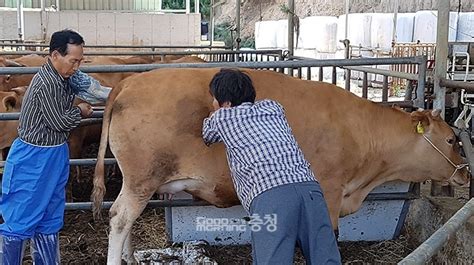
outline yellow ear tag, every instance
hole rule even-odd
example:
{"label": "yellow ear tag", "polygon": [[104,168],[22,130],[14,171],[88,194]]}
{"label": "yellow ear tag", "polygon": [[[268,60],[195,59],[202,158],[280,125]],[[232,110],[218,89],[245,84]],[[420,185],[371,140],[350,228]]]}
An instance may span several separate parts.
{"label": "yellow ear tag", "polygon": [[416,129],[417,133],[422,134],[424,134],[424,128],[421,122],[419,121],[416,127]]}

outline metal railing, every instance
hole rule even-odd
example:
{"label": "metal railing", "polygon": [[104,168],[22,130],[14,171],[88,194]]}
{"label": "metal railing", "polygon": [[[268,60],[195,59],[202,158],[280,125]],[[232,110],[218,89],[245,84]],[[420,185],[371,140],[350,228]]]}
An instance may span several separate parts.
{"label": "metal railing", "polygon": [[[162,49],[230,49],[233,47],[227,46],[221,46],[199,45],[140,45],[84,45],[84,48],[89,49],[87,48],[94,49],[149,49],[153,50]],[[0,47],[17,47],[40,48],[49,48],[49,44],[39,43],[23,43],[19,40],[0,40]],[[8,41],[15,41],[15,43],[8,43]]]}
{"label": "metal railing", "polygon": [[[274,49],[270,50],[207,50],[185,51],[87,51],[83,52],[85,56],[150,56],[154,57],[159,56],[163,58],[170,55],[187,56],[198,56],[209,62],[243,62],[247,61],[251,62],[266,61],[278,61],[283,60],[283,51],[278,49]],[[46,55],[49,53],[45,51],[0,51],[0,56],[11,55],[28,55],[33,54],[42,55]]]}
{"label": "metal railing", "polygon": [[[404,64],[389,64],[392,65],[402,65],[415,64],[422,74],[415,74],[367,67],[355,66],[340,66],[340,68],[346,69],[346,76],[345,89],[350,90],[351,71],[358,71],[363,73],[362,88],[362,97],[368,99],[368,74],[377,74],[383,76],[382,95],[382,104],[395,104],[401,107],[411,107],[424,108],[425,105],[424,100],[425,81],[426,57],[422,56],[417,57],[402,57],[405,58],[417,58],[410,63]],[[406,89],[407,95],[403,101],[388,101],[389,91],[389,77],[405,79],[409,81]],[[332,66],[331,82],[335,85],[337,81],[337,66]],[[418,84],[414,100],[412,98],[412,81],[417,81]],[[303,70],[300,68],[293,68],[288,74],[293,75],[293,71],[297,70],[297,76],[301,79]],[[323,81],[324,69],[321,67],[318,74],[318,80]],[[309,66],[306,70],[307,79],[311,80],[312,70]],[[311,58],[296,56],[294,56],[289,59],[300,60],[307,60]],[[396,58],[373,58],[379,60],[386,60],[390,61]],[[353,61],[367,60],[368,58],[364,59],[357,59]]]}
{"label": "metal railing", "polygon": [[472,198],[458,211],[439,229],[433,234],[416,249],[401,261],[397,264],[402,265],[425,264],[430,261],[433,256],[438,252],[449,239],[453,237],[458,230],[474,215],[474,198]]}

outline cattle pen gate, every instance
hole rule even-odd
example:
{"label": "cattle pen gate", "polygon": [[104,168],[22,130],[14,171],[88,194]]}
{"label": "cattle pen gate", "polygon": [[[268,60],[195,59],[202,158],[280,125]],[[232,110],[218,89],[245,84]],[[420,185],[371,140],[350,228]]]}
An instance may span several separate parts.
{"label": "cattle pen gate", "polygon": [[[86,51],[84,55],[99,56],[117,56],[132,55],[165,57],[169,55],[196,55],[207,59],[210,63],[200,64],[155,64],[84,66],[81,70],[88,73],[125,72],[140,72],[163,68],[197,68],[236,67],[278,71],[301,78],[312,80],[315,72],[319,81],[323,80],[324,69],[331,69],[331,83],[336,83],[336,68],[354,71],[359,71],[363,73],[363,80],[362,97],[368,98],[367,74],[378,74],[383,76],[382,99],[378,104],[391,105],[397,105],[408,109],[425,108],[426,99],[426,57],[378,58],[319,60],[300,57],[284,58],[282,50],[233,51],[225,50],[215,50],[205,46],[204,50],[188,51],[156,51],[162,47],[150,47],[151,51]],[[419,185],[404,183],[391,183],[378,188],[369,194],[362,208],[354,214],[343,218],[340,223],[341,240],[345,241],[364,240],[383,240],[397,237],[405,220],[410,200],[419,197]],[[167,225],[172,238],[178,240],[186,240],[189,235],[186,231],[189,227],[183,226],[178,223],[190,220],[196,216],[187,215],[192,207],[200,206],[199,215],[211,215],[215,208],[209,206],[206,202],[189,199],[181,199],[172,201],[151,201],[148,207],[166,207],[167,217]],[[414,91],[407,89],[408,93],[403,101],[389,101],[388,77],[405,79],[411,84],[416,84]],[[419,71],[416,75],[393,71],[377,69],[366,67],[376,65],[407,65],[405,64],[417,65]],[[38,67],[21,67],[17,68],[0,68],[0,75],[27,74],[36,73]],[[448,80],[444,80],[446,86],[474,93],[474,86],[467,84],[454,83]],[[465,150],[471,148],[470,133],[465,128],[459,132]],[[71,210],[82,209],[91,209],[91,202],[67,203],[66,208]],[[70,165],[95,165],[96,159],[72,159]],[[82,124],[98,122],[102,116],[103,111],[95,111],[92,118],[83,120]],[[18,119],[19,113],[0,113],[0,120],[13,120]],[[0,52],[0,55],[23,55],[32,53],[45,54],[40,51],[20,51],[18,52]],[[247,242],[248,238],[244,236],[233,235],[230,241],[235,242]],[[233,208],[228,210],[228,216],[242,216],[242,210]],[[470,156],[473,152],[466,151],[470,164],[474,158]],[[115,159],[106,159],[106,164],[115,164]],[[104,202],[103,207],[108,209],[113,202]],[[372,219],[363,221],[362,216],[370,215]],[[471,180],[471,196],[472,197],[473,184]],[[226,237],[220,234],[221,239]],[[5,162],[0,162],[1,167]],[[188,47],[194,49],[200,47]],[[180,209],[174,207],[186,207]]]}

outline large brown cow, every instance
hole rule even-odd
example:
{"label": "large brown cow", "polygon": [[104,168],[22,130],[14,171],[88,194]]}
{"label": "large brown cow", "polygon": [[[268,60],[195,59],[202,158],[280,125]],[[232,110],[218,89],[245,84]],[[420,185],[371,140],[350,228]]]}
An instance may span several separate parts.
{"label": "large brown cow", "polygon": [[[399,109],[380,106],[333,85],[314,81],[304,81],[269,71],[246,70],[253,80],[259,99],[270,98],[279,101],[285,108],[288,119],[297,140],[321,184],[328,205],[333,226],[337,229],[338,217],[357,211],[366,196],[375,187],[390,180],[423,181],[430,178],[445,183],[466,184],[468,180],[466,167],[456,171],[448,159],[457,166],[464,162],[456,149],[455,135],[449,126],[439,117],[439,112],[419,111],[409,114]],[[219,207],[228,207],[238,203],[230,177],[223,144],[205,147],[201,136],[202,122],[212,109],[212,99],[208,91],[208,86],[217,69],[164,69],[135,75],[122,82],[110,94],[104,116],[102,134],[95,174],[93,198],[97,215],[105,191],[104,180],[104,153],[108,142],[123,174],[122,189],[110,211],[110,226],[108,264],[120,264],[121,254],[126,240],[126,258],[131,258],[128,236],[133,223],[143,210],[148,201],[155,192],[172,194],[184,190]],[[423,126],[424,134],[416,133],[416,126]]]}

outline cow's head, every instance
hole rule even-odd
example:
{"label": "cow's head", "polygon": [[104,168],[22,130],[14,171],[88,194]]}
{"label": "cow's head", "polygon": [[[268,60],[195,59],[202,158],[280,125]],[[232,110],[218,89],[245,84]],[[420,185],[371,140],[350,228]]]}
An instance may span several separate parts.
{"label": "cow's head", "polygon": [[[4,91],[0,91],[0,113],[13,112],[19,112],[20,110],[23,97],[27,87],[18,87],[6,92]],[[3,137],[0,137],[0,149],[3,149],[9,147],[17,136],[17,131],[18,123],[17,119],[12,121],[0,121],[0,135]]]}
{"label": "cow's head", "polygon": [[419,110],[411,113],[413,132],[419,136],[414,147],[416,154],[416,163],[420,163],[421,166],[427,169],[430,179],[441,182],[444,185],[450,184],[461,185],[466,185],[469,181],[469,174],[467,165],[465,160],[461,157],[459,143],[451,127],[441,118],[439,110]]}

